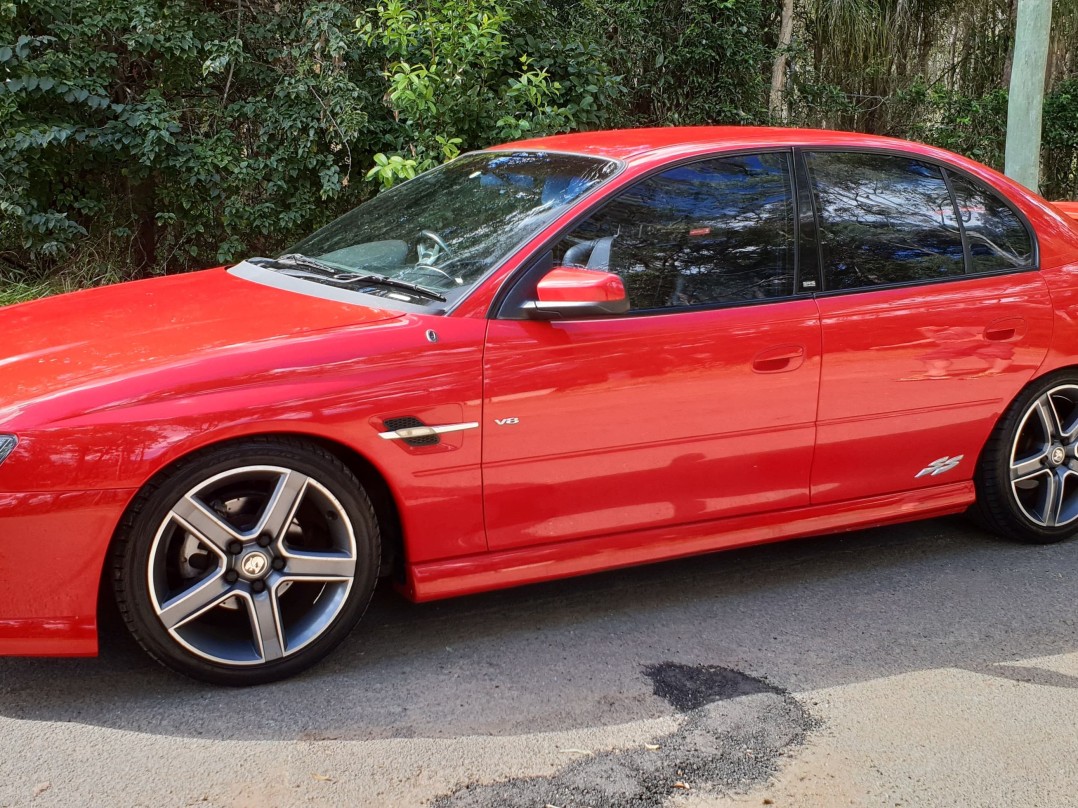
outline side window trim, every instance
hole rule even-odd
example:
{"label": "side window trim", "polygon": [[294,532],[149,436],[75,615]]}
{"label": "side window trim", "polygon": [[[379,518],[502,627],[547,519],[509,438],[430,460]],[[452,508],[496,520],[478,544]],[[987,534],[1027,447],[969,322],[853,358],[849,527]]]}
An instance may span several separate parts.
{"label": "side window trim", "polygon": [[972,256],[970,242],[958,203],[957,197],[949,170],[944,166],[940,166],[951,202],[953,211],[963,245],[964,263],[964,276],[973,276]]}
{"label": "side window trim", "polygon": [[[994,187],[961,167],[933,157],[903,150],[864,146],[846,146],[802,144],[794,147],[796,170],[800,176],[802,171],[812,205],[812,235],[817,247],[818,254],[820,290],[814,293],[814,297],[833,296],[862,293],[876,290],[925,286],[971,279],[1039,271],[1041,255],[1039,240],[1035,229],[1024,213]],[[946,181],[951,194],[963,241],[965,271],[960,275],[927,280],[916,280],[847,289],[826,289],[826,275],[823,271],[823,260],[819,237],[820,220],[815,191],[805,157],[806,152],[820,152],[888,155],[897,157],[912,158],[940,169]],[[1025,229],[1032,245],[1033,257],[1030,266],[1009,268],[990,272],[972,273],[968,271],[972,260],[963,223],[955,199],[950,176],[951,172],[988,191],[1009,210],[1013,213]],[[804,236],[799,232],[799,238]]]}
{"label": "side window trim", "polygon": [[[798,213],[798,181],[796,175],[796,147],[783,145],[757,148],[745,148],[717,151],[676,160],[656,166],[599,199],[594,199],[565,225],[546,239],[521,262],[520,268],[504,283],[500,292],[496,295],[488,317],[492,319],[527,319],[520,304],[534,295],[536,284],[552,265],[552,249],[582,224],[622,194],[630,191],[639,184],[671,170],[699,163],[742,156],[772,154],[786,154],[790,175],[793,215],[796,224]],[[794,226],[793,271],[796,284],[792,295],[757,300],[702,304],[635,310],[625,314],[587,317],[588,320],[621,319],[780,303],[812,297],[812,290],[799,289],[800,227]]]}
{"label": "side window trim", "polygon": [[799,146],[793,149],[795,200],[795,209],[797,218],[796,237],[798,258],[795,295],[816,295],[824,290],[823,260],[818,235],[818,215],[811,181],[803,148]]}

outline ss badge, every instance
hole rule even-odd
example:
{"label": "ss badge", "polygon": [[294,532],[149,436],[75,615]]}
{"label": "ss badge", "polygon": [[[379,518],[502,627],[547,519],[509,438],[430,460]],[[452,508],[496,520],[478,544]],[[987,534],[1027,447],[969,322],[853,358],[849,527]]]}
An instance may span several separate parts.
{"label": "ss badge", "polygon": [[934,461],[927,466],[914,476],[920,478],[926,476],[936,476],[954,469],[964,458],[963,454],[955,457],[945,456]]}

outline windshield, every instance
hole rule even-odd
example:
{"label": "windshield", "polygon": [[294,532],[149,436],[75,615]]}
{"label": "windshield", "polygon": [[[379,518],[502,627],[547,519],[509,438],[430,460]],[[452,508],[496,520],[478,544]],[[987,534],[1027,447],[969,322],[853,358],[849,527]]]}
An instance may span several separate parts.
{"label": "windshield", "polygon": [[540,152],[470,153],[382,193],[295,245],[285,254],[266,263],[275,270],[315,282],[415,303],[459,299],[517,245],[534,235],[573,202],[613,174],[618,166],[611,161],[576,155]]}

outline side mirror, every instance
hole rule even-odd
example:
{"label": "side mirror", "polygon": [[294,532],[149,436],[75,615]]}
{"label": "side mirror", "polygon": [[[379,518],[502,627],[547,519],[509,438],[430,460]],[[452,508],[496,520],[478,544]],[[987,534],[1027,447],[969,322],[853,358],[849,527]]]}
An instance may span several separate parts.
{"label": "side mirror", "polygon": [[613,273],[570,267],[559,267],[551,270],[537,283],[537,299],[525,305],[525,309],[531,319],[551,320],[586,316],[620,314],[627,312],[630,307],[622,279]]}

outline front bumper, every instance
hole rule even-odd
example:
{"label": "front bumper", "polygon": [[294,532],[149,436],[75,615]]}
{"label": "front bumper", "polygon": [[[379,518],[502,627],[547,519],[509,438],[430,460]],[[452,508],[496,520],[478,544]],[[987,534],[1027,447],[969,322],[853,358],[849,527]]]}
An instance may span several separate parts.
{"label": "front bumper", "polygon": [[0,493],[0,655],[43,656],[90,656],[97,653],[97,601],[102,569],[110,539],[135,490],[106,490],[100,491],[29,493]]}

